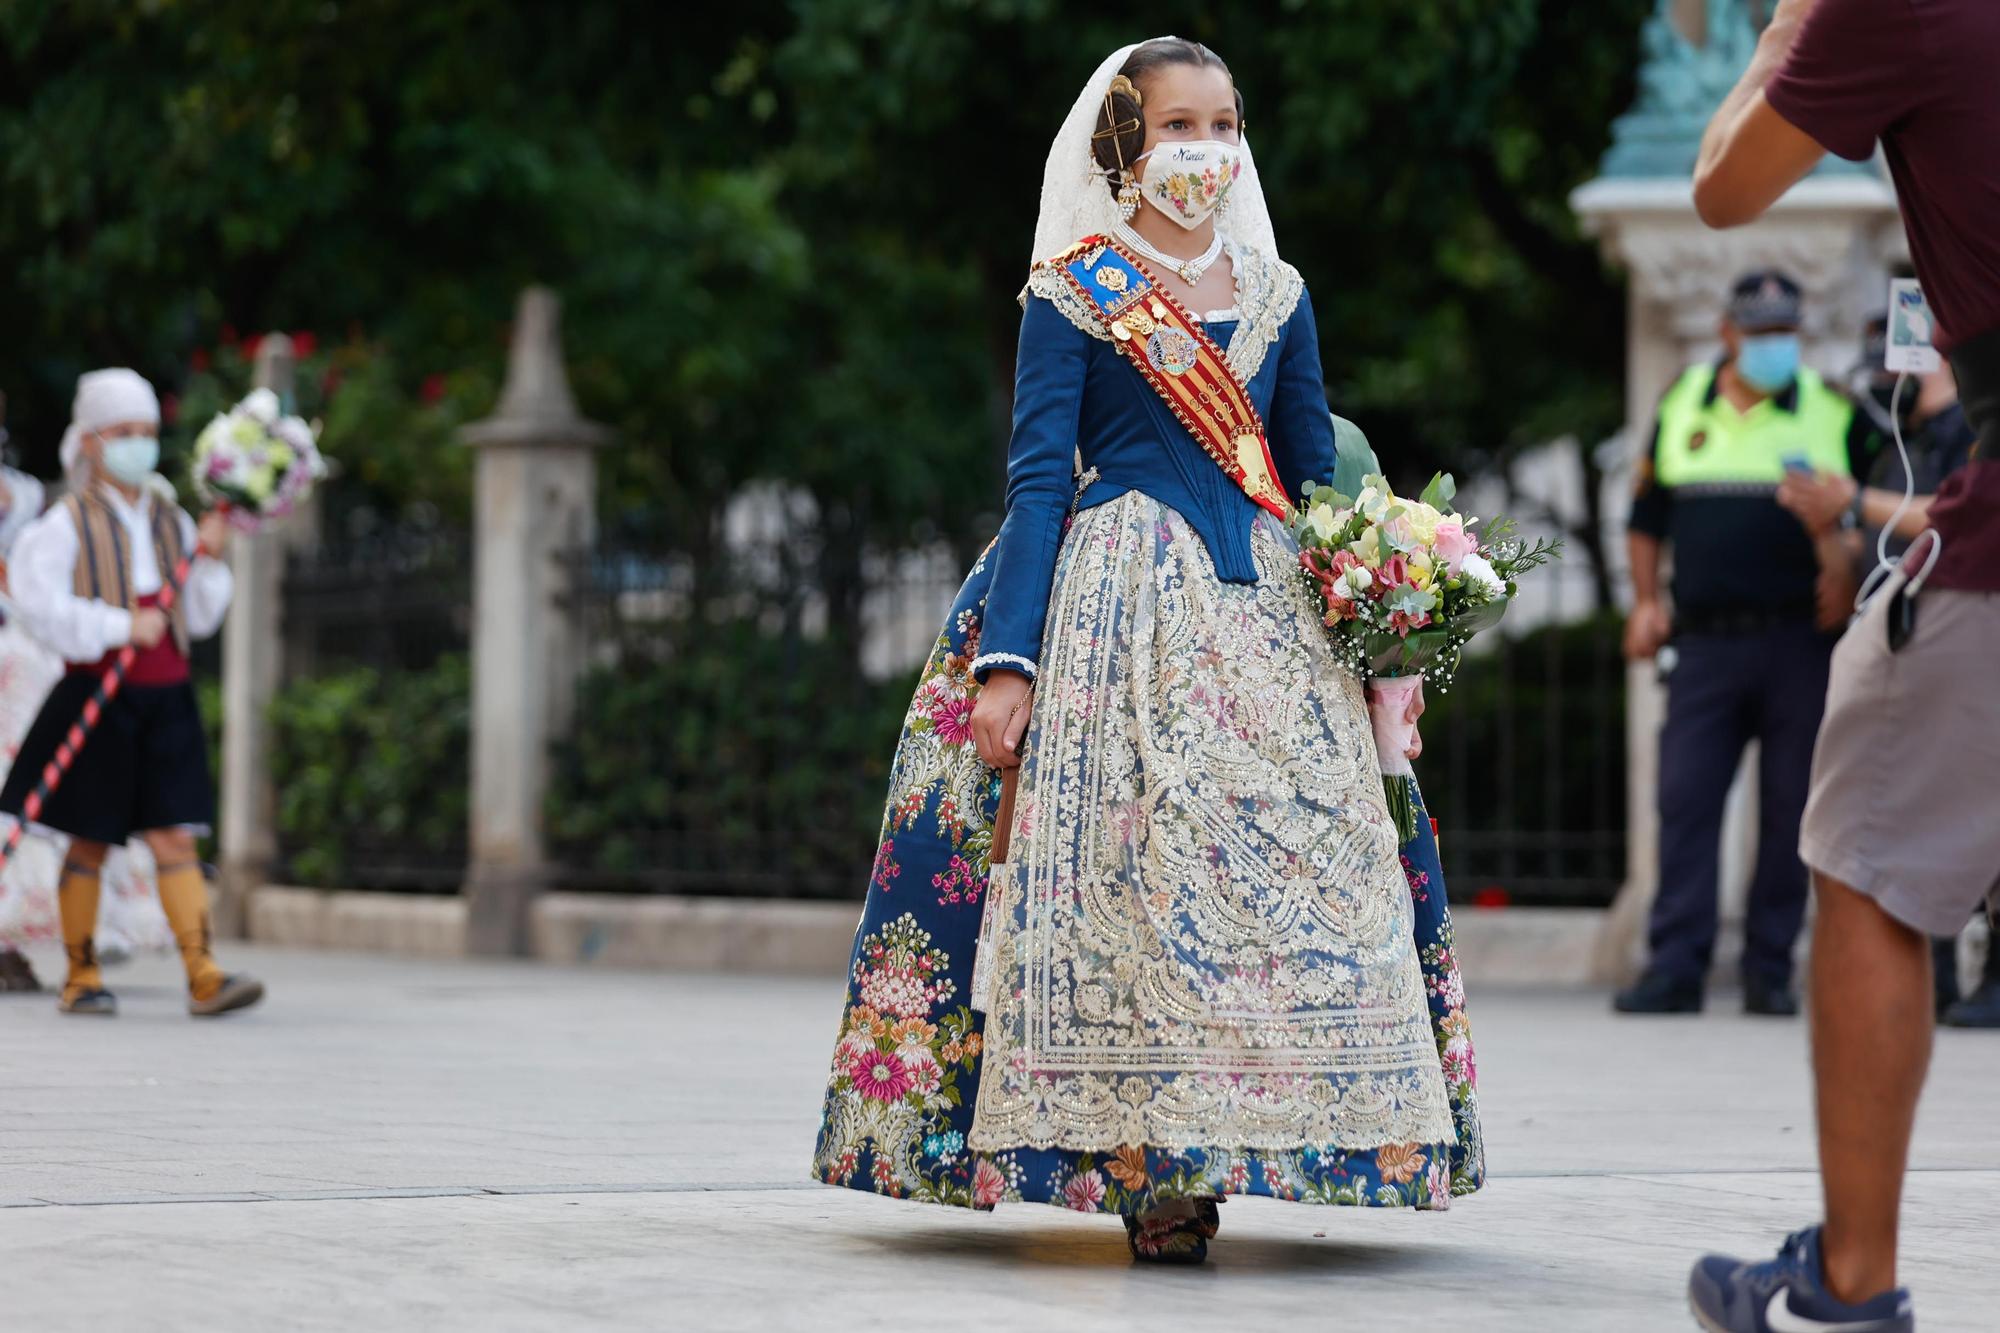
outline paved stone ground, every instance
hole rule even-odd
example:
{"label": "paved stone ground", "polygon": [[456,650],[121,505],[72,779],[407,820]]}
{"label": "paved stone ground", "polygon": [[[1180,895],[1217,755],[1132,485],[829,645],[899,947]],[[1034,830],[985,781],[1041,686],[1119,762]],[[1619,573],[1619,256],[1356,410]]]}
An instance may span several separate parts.
{"label": "paved stone ground", "polygon": [[[1443,1217],[1231,1201],[1211,1266],[1195,1271],[1134,1270],[1113,1222],[1024,1205],[982,1217],[825,1189],[803,1181],[838,998],[838,981],[627,973],[507,963],[415,961],[234,947],[224,961],[264,974],[274,993],[263,1009],[208,1024],[181,1015],[175,965],[149,958],[113,974],[125,1011],[111,1022],[59,1017],[47,997],[0,997],[0,1327],[50,1333],[144,1330],[825,1330],[944,1327],[974,1311],[984,1328],[1083,1329],[1158,1327],[1545,1330],[1690,1329],[1681,1293],[1689,1261],[1707,1247],[1761,1253],[1818,1212],[1801,1026],[1717,1012],[1701,1019],[1615,1020],[1597,995],[1473,992],[1494,1180]],[[1906,1212],[1907,1273],[1926,1329],[1993,1329],[2000,1282],[2000,1035],[1941,1033]]]}

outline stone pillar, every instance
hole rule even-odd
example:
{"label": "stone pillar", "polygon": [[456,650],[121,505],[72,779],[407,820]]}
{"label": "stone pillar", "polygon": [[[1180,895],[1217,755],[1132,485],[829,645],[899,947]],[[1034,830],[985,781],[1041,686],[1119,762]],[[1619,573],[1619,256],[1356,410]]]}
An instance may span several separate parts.
{"label": "stone pillar", "polygon": [[476,450],[472,653],[471,784],[468,947],[474,953],[499,955],[525,953],[530,902],[548,883],[542,812],[550,742],[567,722],[581,653],[559,601],[564,584],[559,554],[589,543],[595,529],[595,447],[607,437],[605,429],[580,417],[561,360],[558,299],[547,289],[529,288],[520,297],[505,385],[494,416],[463,429],[462,440]]}
{"label": "stone pillar", "polygon": [[[1731,279],[1752,267],[1777,266],[1792,274],[1804,288],[1805,322],[1802,333],[1805,360],[1831,379],[1854,363],[1863,318],[1886,303],[1886,265],[1903,243],[1892,190],[1878,170],[1830,159],[1752,226],[1720,233],[1705,228],[1693,211],[1691,174],[1705,122],[1748,64],[1757,29],[1743,0],[1661,0],[1644,33],[1639,101],[1618,123],[1600,176],[1575,192],[1570,201],[1585,227],[1630,277],[1625,411],[1635,454],[1623,461],[1627,474],[1647,441],[1658,399],[1686,365],[1715,356],[1720,344],[1718,326]],[[1650,663],[1628,669],[1628,875],[1600,939],[1593,969],[1602,982],[1627,979],[1642,959],[1645,921],[1656,887],[1658,729],[1664,714],[1663,693]],[[1725,942],[1733,955],[1737,941],[1726,923],[1738,919],[1755,840],[1754,780],[1740,772],[1733,786],[1723,841]],[[1610,544],[1623,551],[1623,514],[1613,508]]]}
{"label": "stone pillar", "polygon": [[[271,741],[267,711],[283,677],[282,588],[286,554],[300,542],[316,540],[316,524],[297,514],[275,530],[232,534],[228,558],[234,580],[232,605],[223,633],[221,770],[218,809],[220,880],[212,913],[217,934],[238,938],[245,932],[248,895],[266,882],[276,859],[275,798],[269,768]],[[295,368],[293,341],[284,333],[271,333],[260,341],[254,362],[254,386],[275,391],[288,413],[295,408]]]}

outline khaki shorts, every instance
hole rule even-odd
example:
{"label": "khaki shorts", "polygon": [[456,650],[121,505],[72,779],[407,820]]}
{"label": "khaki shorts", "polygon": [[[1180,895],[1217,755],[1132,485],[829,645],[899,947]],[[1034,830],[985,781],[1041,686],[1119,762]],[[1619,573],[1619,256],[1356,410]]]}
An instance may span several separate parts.
{"label": "khaki shorts", "polygon": [[2000,889],[2000,594],[1935,590],[1920,594],[1914,633],[1899,653],[1888,649],[1886,616],[1903,579],[1899,574],[1885,586],[1841,640],[1834,654],[1826,710],[1815,750],[1809,799],[1801,829],[1800,856],[1811,869],[1855,888],[1908,926],[1934,936],[1956,935],[1986,896]]}

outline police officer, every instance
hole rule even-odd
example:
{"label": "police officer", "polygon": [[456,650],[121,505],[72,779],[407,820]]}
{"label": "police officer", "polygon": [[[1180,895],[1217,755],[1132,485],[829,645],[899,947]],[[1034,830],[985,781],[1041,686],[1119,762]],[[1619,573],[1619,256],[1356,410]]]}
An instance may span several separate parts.
{"label": "police officer", "polygon": [[[1760,740],[1758,853],[1749,895],[1743,963],[1744,1009],[1759,1014],[1794,1015],[1790,956],[1804,913],[1809,882],[1796,850],[1815,737],[1822,714],[1832,647],[1852,598],[1851,543],[1838,529],[1818,539],[1776,499],[1786,472],[1849,471],[1850,403],[1799,362],[1800,288],[1775,270],[1752,272],[1736,281],[1722,326],[1723,358],[1685,371],[1661,403],[1650,451],[1642,463],[1627,536],[1635,599],[1624,639],[1628,658],[1651,659],[1672,639],[1659,774],[1659,886],[1650,924],[1650,961],[1640,981],[1616,997],[1615,1008],[1628,1013],[1698,1012],[1718,926],[1719,843],[1726,796],[1747,742]],[[1672,615],[1660,596],[1661,548],[1672,546]]]}

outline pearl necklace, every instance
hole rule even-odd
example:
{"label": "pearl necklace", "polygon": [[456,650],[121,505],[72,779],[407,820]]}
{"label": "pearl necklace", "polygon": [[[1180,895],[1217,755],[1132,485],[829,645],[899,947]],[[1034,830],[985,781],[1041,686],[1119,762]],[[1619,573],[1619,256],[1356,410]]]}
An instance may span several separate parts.
{"label": "pearl necklace", "polygon": [[1208,247],[1201,255],[1191,259],[1185,259],[1168,254],[1151,243],[1127,223],[1121,222],[1116,225],[1116,233],[1123,242],[1142,256],[1168,267],[1190,287],[1195,286],[1223,252],[1224,242],[1219,229],[1215,231]]}

